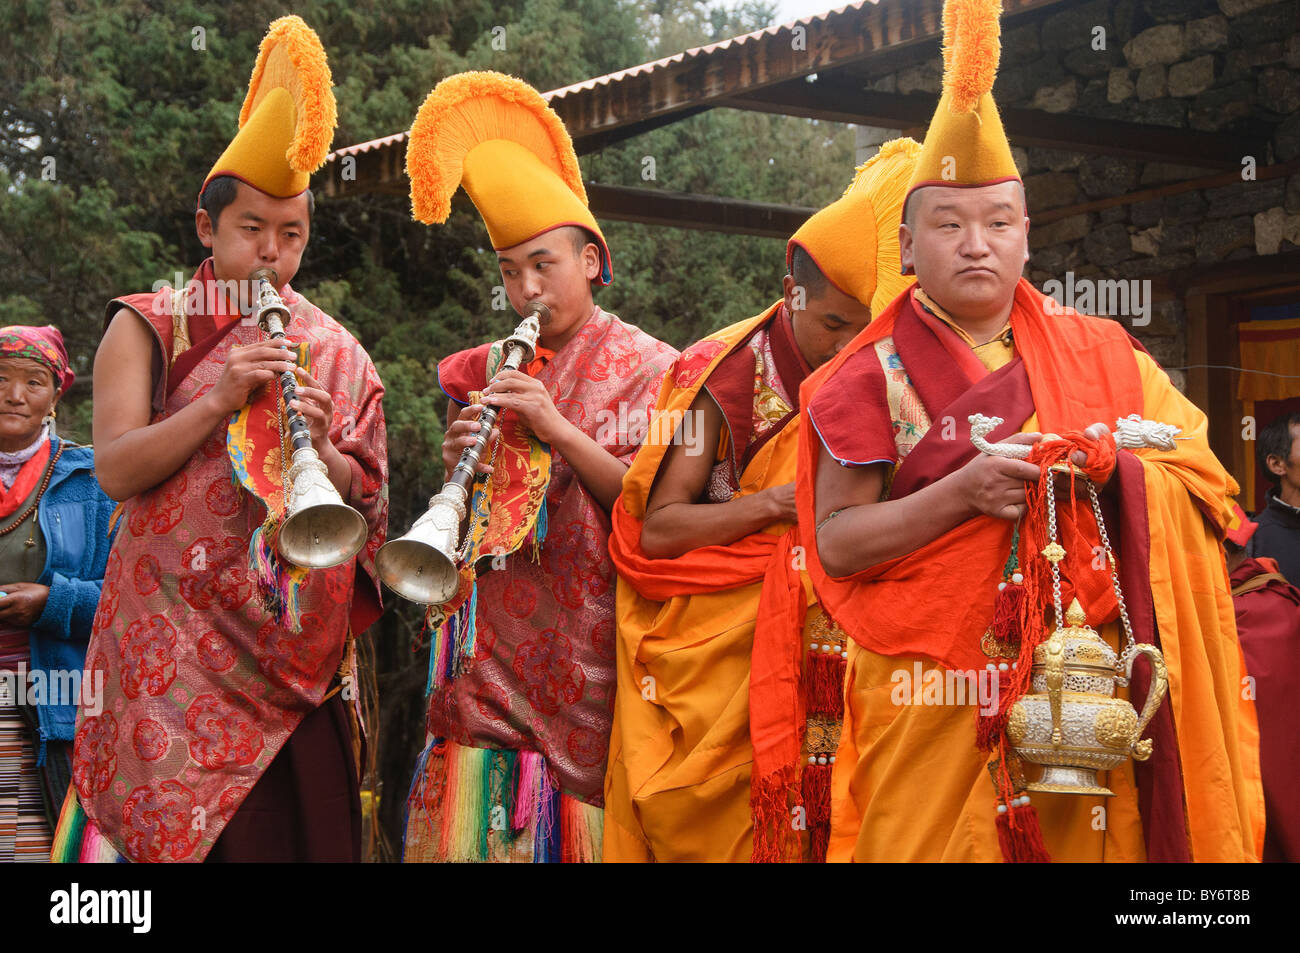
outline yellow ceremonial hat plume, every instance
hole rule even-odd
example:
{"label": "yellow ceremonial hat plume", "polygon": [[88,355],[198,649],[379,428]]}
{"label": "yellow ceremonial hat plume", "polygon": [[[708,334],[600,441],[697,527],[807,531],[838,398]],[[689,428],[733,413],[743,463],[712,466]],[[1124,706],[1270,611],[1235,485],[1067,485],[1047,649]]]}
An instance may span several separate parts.
{"label": "yellow ceremonial hat plume", "polygon": [[879,314],[896,296],[910,286],[915,279],[901,274],[898,232],[904,199],[923,146],[908,137],[886,142],[875,156],[859,167],[851,184],[840,198],[809,218],[791,237],[787,246],[787,268],[791,263],[795,247],[802,247],[834,287],[869,306],[873,315]]}
{"label": "yellow ceremonial hat plume", "polygon": [[208,174],[202,188],[217,176],[233,176],[271,196],[287,199],[308,189],[310,174],[322,165],[329,151],[337,121],[337,111],[326,54],[316,33],[298,16],[290,15],[274,20],[261,43],[239,119],[239,131]]}
{"label": "yellow ceremonial hat plume", "polygon": [[612,281],[612,262],[604,236],[588,208],[586,192],[570,136],[557,115],[534,88],[519,79],[489,70],[456,74],[438,83],[421,106],[409,134],[406,159],[414,218],[427,224],[446,222],[454,194],[462,184],[485,222],[494,250],[508,249],[561,226],[580,226],[590,232],[601,250],[601,285]]}
{"label": "yellow ceremonial hat plume", "polygon": [[908,194],[922,187],[981,187],[1021,179],[991,93],[1000,57],[1000,0],[946,0],[943,16],[944,48],[943,92],[924,141],[922,153],[908,188]]}

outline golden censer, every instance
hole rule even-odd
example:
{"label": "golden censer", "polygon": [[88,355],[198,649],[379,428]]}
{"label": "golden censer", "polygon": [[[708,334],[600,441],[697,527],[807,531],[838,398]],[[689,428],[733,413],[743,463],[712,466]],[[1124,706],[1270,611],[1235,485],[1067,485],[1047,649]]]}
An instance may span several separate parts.
{"label": "golden censer", "polygon": [[[1098,781],[1097,772],[1117,768],[1130,757],[1142,762],[1151,756],[1153,741],[1141,738],[1168,691],[1168,671],[1161,652],[1152,644],[1136,643],[1120,585],[1116,560],[1107,534],[1095,485],[1079,471],[1065,463],[1052,469],[1069,472],[1087,488],[1118,603],[1124,638],[1119,655],[1086,622],[1086,613],[1076,598],[1063,613],[1059,564],[1066,554],[1058,539],[1053,480],[1045,481],[1049,542],[1042,552],[1051,565],[1056,630],[1034,650],[1029,692],[1011,706],[1005,733],[1020,760],[1042,766],[1042,777],[1025,785],[1028,791],[1113,796],[1113,792]],[[1178,429],[1134,417],[1119,420],[1115,435],[1119,448],[1153,446],[1170,449]],[[1150,687],[1140,716],[1127,700],[1115,697],[1115,685],[1127,686],[1137,656],[1146,655],[1153,670]]]}

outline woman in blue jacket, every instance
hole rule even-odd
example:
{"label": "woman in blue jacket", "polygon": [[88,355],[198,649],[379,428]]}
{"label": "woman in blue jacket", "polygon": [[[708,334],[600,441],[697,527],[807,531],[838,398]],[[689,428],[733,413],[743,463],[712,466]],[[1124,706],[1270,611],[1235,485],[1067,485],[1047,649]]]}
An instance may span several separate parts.
{"label": "woman in blue jacket", "polygon": [[54,821],[70,781],[72,742],[78,701],[93,709],[103,699],[98,685],[82,683],[85,656],[110,548],[109,526],[114,505],[95,481],[92,449],[56,437],[50,426],[58,400],[73,379],[62,337],[56,327],[0,327],[0,861],[48,861]]}

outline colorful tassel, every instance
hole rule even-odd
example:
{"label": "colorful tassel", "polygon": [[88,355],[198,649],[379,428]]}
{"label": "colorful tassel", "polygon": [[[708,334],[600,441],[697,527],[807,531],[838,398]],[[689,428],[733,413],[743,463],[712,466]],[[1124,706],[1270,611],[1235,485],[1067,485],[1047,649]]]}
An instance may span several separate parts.
{"label": "colorful tassel", "polygon": [[517,798],[517,768],[518,752],[510,750],[499,751],[493,766],[492,789],[492,830],[507,840],[513,841],[517,833],[513,825],[514,806]]}
{"label": "colorful tassel", "polygon": [[534,843],[533,862],[538,863],[558,863],[561,858],[560,852],[561,840],[559,826],[559,809],[560,793],[553,785],[543,762],[537,801],[537,812],[534,830]]}
{"label": "colorful tassel", "polygon": [[446,790],[443,799],[445,810],[440,818],[442,823],[440,849],[442,856],[449,862],[481,862],[487,860],[487,833],[490,821],[490,763],[494,752],[460,745],[448,745]]}
{"label": "colorful tassel", "polygon": [[464,610],[455,649],[456,655],[452,665],[453,675],[457,677],[464,674],[467,670],[476,653],[477,615],[477,583],[476,579],[471,588],[471,593]]}
{"label": "colorful tassel", "polygon": [[281,522],[269,514],[267,520],[253,532],[249,546],[249,569],[255,582],[260,602],[265,611],[280,625],[296,633],[301,631],[299,593],[306,576],[305,571],[287,563],[279,553],[275,542]]}
{"label": "colorful tassel", "polygon": [[426,625],[431,636],[430,647],[429,673],[426,682],[426,698],[434,689],[440,689],[453,679],[464,673],[476,652],[477,583],[472,586],[470,596],[452,613],[444,616],[432,608],[426,615]]}
{"label": "colorful tassel", "polygon": [[[434,739],[421,755],[407,800],[403,829],[410,836],[412,809],[423,813],[424,834],[408,844],[404,836],[403,853],[445,862],[480,862],[503,857],[517,857],[520,852],[535,863],[600,862],[603,833],[603,808],[591,806],[558,790],[543,757],[539,753],[472,748]],[[512,846],[517,838],[530,837],[523,845]]]}
{"label": "colorful tassel", "polygon": [[517,832],[532,828],[539,813],[539,796],[544,783],[545,769],[544,760],[540,754],[530,751],[523,751],[518,754],[517,769],[516,794],[512,816],[512,828]]}
{"label": "colorful tassel", "polygon": [[564,863],[592,863],[600,861],[603,835],[603,810],[566,795],[560,795],[560,860]]}
{"label": "colorful tassel", "polygon": [[548,530],[548,523],[547,506],[544,493],[534,525],[530,532],[531,544],[531,555],[533,563],[540,563],[541,548],[545,540]]}
{"label": "colorful tassel", "polygon": [[61,809],[53,840],[50,859],[52,863],[72,863],[78,860],[81,843],[83,839],[87,817],[80,805],[74,787],[69,787]]}
{"label": "colorful tassel", "polygon": [[69,788],[60,812],[52,844],[50,859],[52,863],[125,863],[127,859],[118,852],[81,807],[74,788]]}

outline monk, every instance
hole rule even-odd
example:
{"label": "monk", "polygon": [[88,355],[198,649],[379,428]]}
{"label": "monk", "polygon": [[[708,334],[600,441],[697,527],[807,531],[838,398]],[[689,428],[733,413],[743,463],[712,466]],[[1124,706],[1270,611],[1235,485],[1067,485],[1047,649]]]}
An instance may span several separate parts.
{"label": "monk", "polygon": [[[1241,696],[1242,660],[1232,617],[1221,543],[1236,485],[1207,447],[1205,416],[1174,388],[1167,376],[1117,322],[1078,315],[1048,299],[1019,276],[1029,254],[1023,189],[991,95],[998,43],[997,2],[946,7],[944,90],[911,183],[900,238],[902,260],[918,280],[836,359],[806,380],[797,506],[813,580],[822,603],[849,633],[845,717],[832,783],[830,860],[1023,861],[1254,860],[1258,855],[1263,820],[1254,707]],[[1146,733],[1155,746],[1149,762],[1127,761],[1106,776],[1111,798],[1094,786],[1086,793],[1030,793],[1006,731],[1007,703],[1028,685],[1021,677],[1051,623],[1049,555],[1059,563],[1064,605],[1079,600],[1087,622],[1118,651],[1130,638],[1159,645],[1169,666],[1170,694]],[[1124,634],[1110,574],[1090,565],[1105,548],[1081,480],[1072,485],[1085,504],[1076,511],[1061,503],[1064,555],[1047,548],[1043,512],[1028,512],[1027,486],[1045,478],[1037,462],[980,454],[969,440],[968,418],[975,413],[1003,418],[988,441],[1026,444],[1082,467],[1099,489],[1133,635]],[[1182,428],[1174,450],[1116,451],[1109,427],[1130,414]],[[1146,662],[1137,662],[1132,692],[1138,706],[1148,693]],[[1029,600],[1029,581],[1046,579],[1046,605]],[[973,692],[922,690],[966,681]]]}
{"label": "monk", "polygon": [[[802,675],[800,661],[812,644],[819,663],[838,664],[845,637],[811,599],[804,631],[785,633],[775,655],[792,661],[789,683],[774,678],[751,684],[751,656],[763,655],[754,638],[765,575],[808,594],[790,551],[799,385],[811,370],[832,358],[910,280],[899,273],[897,231],[902,194],[920,145],[906,138],[888,144],[861,169],[844,196],[809,219],[788,242],[783,298],[757,316],[712,335],[684,352],[661,391],[649,436],[624,482],[623,497],[615,508],[611,551],[618,569],[618,686],[606,795],[605,857],[625,861],[748,861],[756,851],[752,803],[771,805],[760,813],[759,859],[795,860],[824,855],[830,800],[810,805],[800,796],[799,767],[828,776],[838,734],[838,685],[825,709],[787,716]],[[754,777],[755,750],[767,736],[751,744],[751,714],[760,717],[761,731],[778,732],[796,753],[761,779]],[[792,697],[771,690],[777,684]]]}
{"label": "monk", "polygon": [[1294,712],[1294,702],[1300,693],[1297,660],[1300,656],[1300,590],[1288,582],[1275,559],[1247,554],[1260,525],[1246,517],[1239,507],[1233,507],[1239,522],[1228,530],[1225,542],[1237,627],[1256,702],[1260,727],[1260,759],[1266,811],[1263,862],[1294,862],[1300,859],[1300,801],[1296,795],[1295,765],[1300,764],[1300,737]]}
{"label": "monk", "polygon": [[426,746],[417,764],[408,803],[404,861],[583,862],[600,861],[604,777],[614,686],[614,578],[607,551],[609,517],[661,378],[676,356],[675,350],[595,305],[592,289],[612,281],[612,257],[587,203],[571,141],[562,123],[534,89],[514,77],[479,71],[447,78],[430,93],[413,124],[407,157],[415,216],[424,222],[445,221],[452,194],[462,183],[485,221],[508,299],[520,315],[533,303],[543,304],[537,353],[526,369],[502,371],[499,341],[452,354],[439,362],[439,383],[450,400],[442,456],[449,472],[480,433],[479,416],[486,405],[502,412],[470,511],[490,514],[477,522],[458,600],[450,612],[433,619]]}
{"label": "monk", "polygon": [[[94,426],[97,471],[107,493],[123,503],[87,654],[88,668],[106,685],[102,711],[80,710],[75,739],[73,781],[56,834],[53,859],[68,861],[357,861],[361,860],[360,747],[353,642],[379,615],[379,594],[372,563],[386,526],[386,466],[382,386],[367,353],[345,328],[290,287],[311,234],[309,172],[325,161],[336,112],[323,48],[307,24],[293,16],[275,20],[262,43],[245,107],[245,124],[204,180],[195,217],[198,239],[213,252],[186,287],[125,296],[108,303],[104,337],[96,357]],[[275,545],[286,508],[279,378],[286,371],[297,375],[296,400],[329,483],[364,519],[365,543],[357,556],[329,569],[306,570],[285,561]],[[255,302],[249,274],[267,267],[290,315],[287,334],[299,353],[270,342],[248,315]]]}

